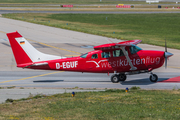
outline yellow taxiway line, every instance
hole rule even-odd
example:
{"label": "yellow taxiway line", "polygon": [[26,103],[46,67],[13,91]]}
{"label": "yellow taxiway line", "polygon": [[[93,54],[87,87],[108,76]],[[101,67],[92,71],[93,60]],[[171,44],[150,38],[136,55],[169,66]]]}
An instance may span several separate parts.
{"label": "yellow taxiway line", "polygon": [[[26,38],[29,42],[30,41],[38,43],[43,45],[46,46],[53,48],[58,49],[69,52],[78,54],[82,54],[81,53],[70,50],[62,48],[57,47],[50,45],[49,45],[45,43],[40,42]],[[6,34],[6,32],[2,31],[0,31],[2,33]]]}
{"label": "yellow taxiway line", "polygon": [[56,47],[51,45],[45,44],[47,43],[38,42],[34,40],[28,39],[26,37],[27,40],[41,44],[45,46],[51,47],[52,48],[59,49],[65,51],[74,53],[78,54],[82,54],[81,53],[70,50],[62,48]]}
{"label": "yellow taxiway line", "polygon": [[64,55],[67,56],[73,57],[76,56],[80,56],[78,55]]}
{"label": "yellow taxiway line", "polygon": [[2,31],[0,31],[2,33],[6,34],[6,32]]}
{"label": "yellow taxiway line", "polygon": [[29,79],[37,77],[40,77],[49,75],[63,72],[65,71],[59,71],[57,72],[47,73],[45,74],[34,76],[23,78],[14,80],[10,80],[1,82],[0,83],[5,83],[9,82],[18,81]]}
{"label": "yellow taxiway line", "polygon": [[172,66],[166,66],[169,68],[173,68],[180,69],[180,67]]}

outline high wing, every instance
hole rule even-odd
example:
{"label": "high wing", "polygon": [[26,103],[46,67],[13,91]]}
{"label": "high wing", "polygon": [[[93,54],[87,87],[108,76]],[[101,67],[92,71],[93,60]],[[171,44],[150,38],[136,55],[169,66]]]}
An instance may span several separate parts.
{"label": "high wing", "polygon": [[142,41],[140,40],[131,40],[129,41],[125,41],[117,43],[103,44],[104,45],[95,46],[94,49],[97,50],[111,50],[117,48],[122,49],[123,52],[128,62],[131,67],[130,71],[131,70],[136,70],[137,68],[133,66],[133,65],[128,55],[125,50],[125,47],[128,46],[136,45]]}
{"label": "high wing", "polygon": [[135,45],[139,44],[142,40],[131,40],[127,41],[120,42],[117,44],[128,46]]}
{"label": "high wing", "polygon": [[94,49],[97,50],[107,50],[110,49],[108,50],[113,49],[116,47],[114,46],[120,46],[118,47],[123,46],[129,46],[136,45],[142,41],[143,40],[128,40],[130,41],[125,41],[117,43],[113,43],[105,44],[97,46],[94,46]]}

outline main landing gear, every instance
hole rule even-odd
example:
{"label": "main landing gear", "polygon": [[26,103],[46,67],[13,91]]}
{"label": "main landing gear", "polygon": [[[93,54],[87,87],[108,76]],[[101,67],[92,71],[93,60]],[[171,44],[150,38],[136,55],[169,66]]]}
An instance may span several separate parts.
{"label": "main landing gear", "polygon": [[115,74],[111,76],[111,81],[114,83],[118,83],[120,81],[125,81],[127,77],[126,76],[125,74]]}
{"label": "main landing gear", "polygon": [[[127,78],[125,73],[121,73],[119,74],[113,74],[111,77],[112,84],[113,83],[117,83],[121,81],[125,81],[126,79]],[[151,74],[149,78],[151,82],[157,82],[158,78],[158,76],[157,75],[152,73],[151,71],[150,74]],[[138,74],[143,73],[147,73],[147,71],[143,72],[139,72],[135,73],[136,72],[132,73],[126,73],[129,75]]]}

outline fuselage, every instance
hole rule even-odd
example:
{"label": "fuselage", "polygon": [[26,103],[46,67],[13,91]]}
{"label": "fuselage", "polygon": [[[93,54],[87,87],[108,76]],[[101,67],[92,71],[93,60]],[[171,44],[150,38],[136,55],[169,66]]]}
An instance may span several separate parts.
{"label": "fuselage", "polygon": [[[69,71],[86,72],[105,73],[112,73],[115,71],[119,73],[124,72],[129,72],[131,68],[130,64],[123,53],[121,49],[117,48],[118,49],[104,50],[95,50],[82,55],[78,57],[59,59],[48,61],[44,61],[48,63],[48,66],[46,66],[46,69],[53,70]],[[132,65],[137,69],[133,71],[148,70],[152,70],[161,67],[164,63],[165,60],[164,55],[164,51],[143,50],[140,48],[136,46],[127,46],[125,49],[129,57],[132,64]],[[45,69],[45,67],[41,68],[41,66],[38,66],[38,68],[33,67],[29,67],[29,68],[36,69]],[[108,55],[105,54],[107,53]]]}
{"label": "fuselage", "polygon": [[167,52],[167,47],[165,47],[165,52],[163,51],[143,50],[136,45],[142,41],[140,40],[133,40],[125,41],[117,43],[111,43],[94,46],[94,51],[89,52],[82,55],[78,57],[66,58],[62,56],[51,55],[43,53],[34,48],[29,42],[17,32],[7,33],[7,36],[11,45],[12,50],[16,61],[17,67],[23,68],[36,69],[48,70],[67,71],[82,72],[105,73],[115,73],[111,76],[111,80],[113,83],[117,83],[120,81],[125,81],[127,77],[125,76],[128,75],[137,74],[149,72],[150,74],[150,81],[155,83],[158,79],[158,75],[152,73],[152,70],[160,67],[165,63],[165,68],[167,65],[167,58],[174,54]]}

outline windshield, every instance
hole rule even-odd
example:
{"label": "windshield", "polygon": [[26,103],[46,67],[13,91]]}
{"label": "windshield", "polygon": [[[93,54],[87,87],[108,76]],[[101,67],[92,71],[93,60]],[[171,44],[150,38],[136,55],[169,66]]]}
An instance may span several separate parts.
{"label": "windshield", "polygon": [[135,45],[134,45],[130,47],[130,50],[131,54],[134,54],[143,49],[141,49],[141,48]]}
{"label": "windshield", "polygon": [[83,58],[86,58],[88,53],[84,53],[86,54],[83,54],[79,57]]}

